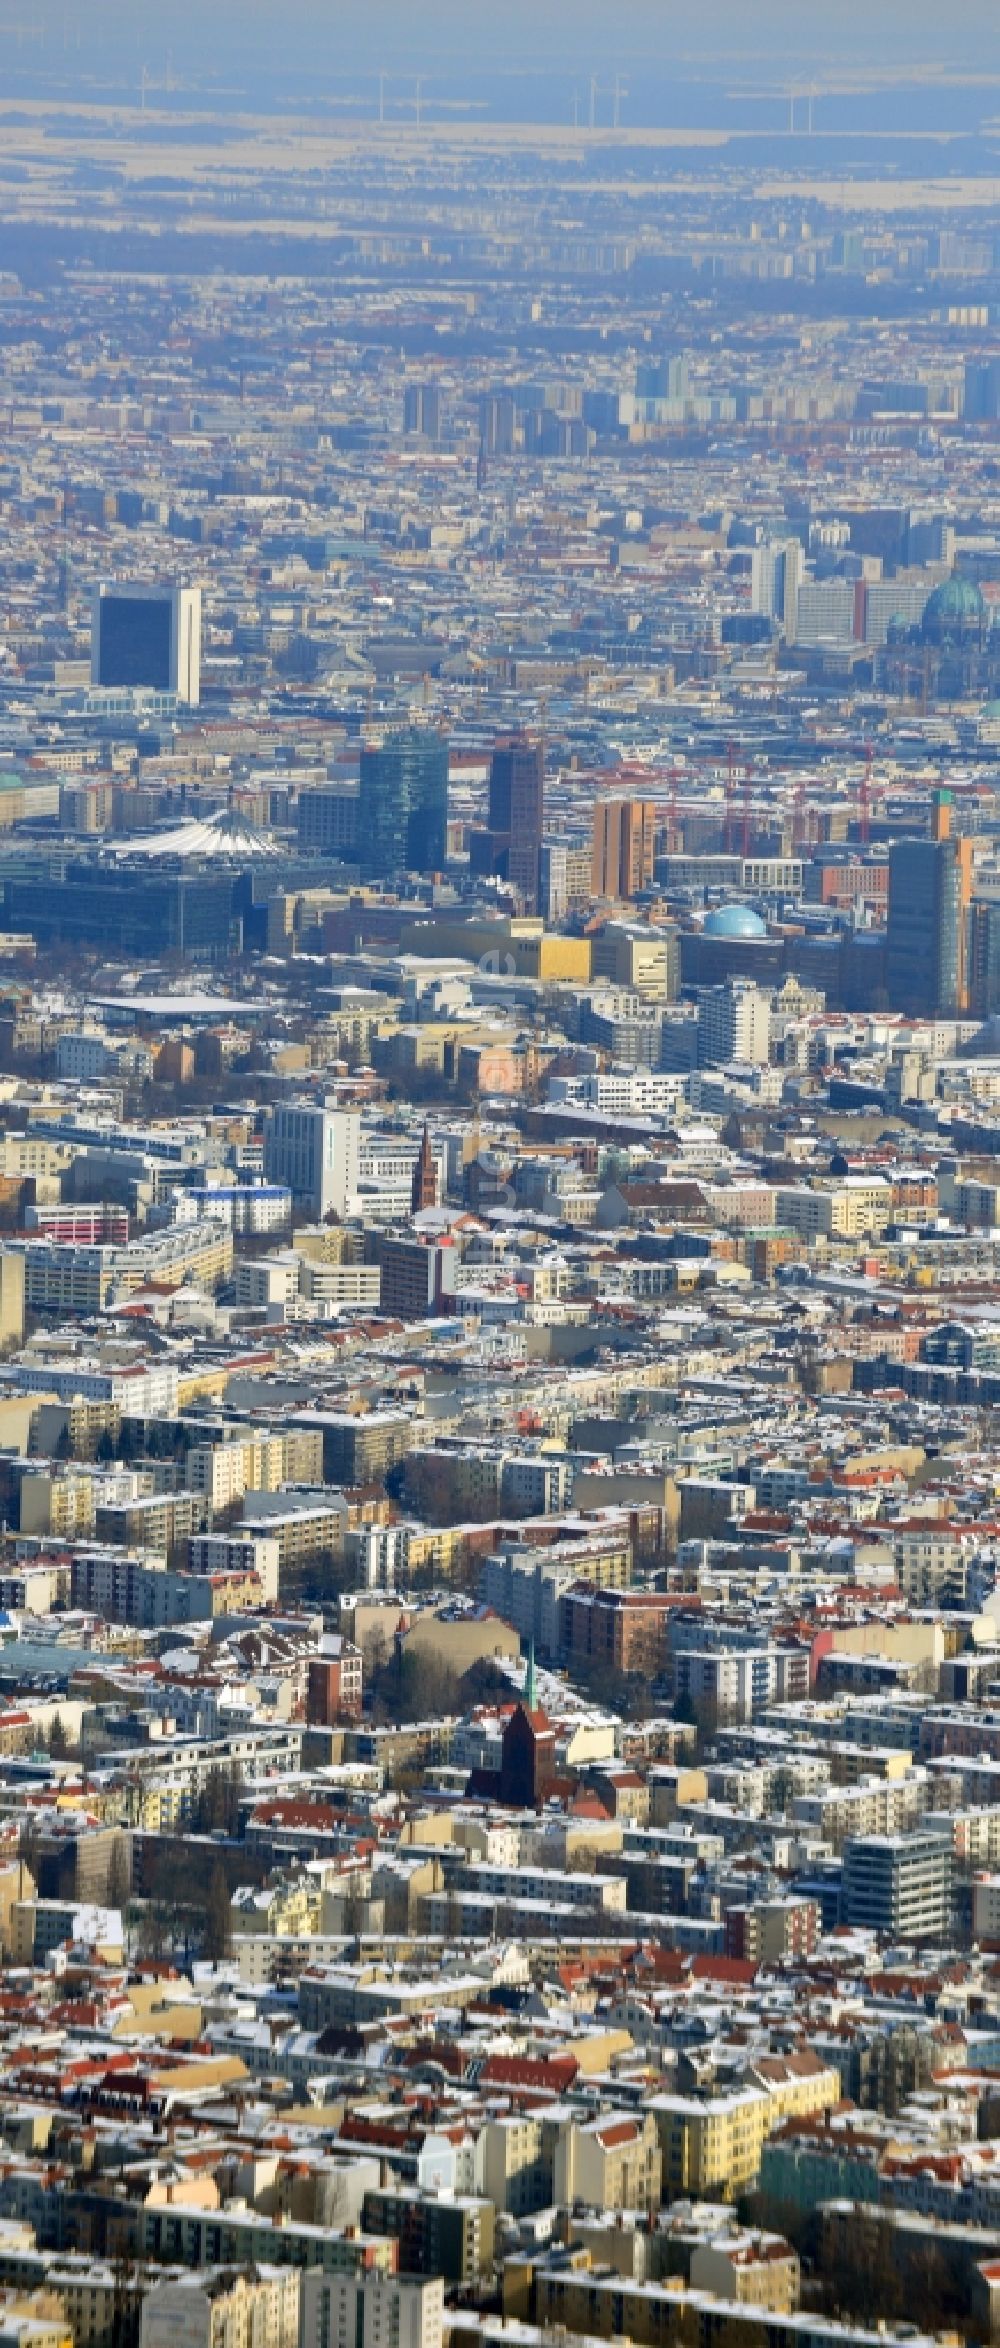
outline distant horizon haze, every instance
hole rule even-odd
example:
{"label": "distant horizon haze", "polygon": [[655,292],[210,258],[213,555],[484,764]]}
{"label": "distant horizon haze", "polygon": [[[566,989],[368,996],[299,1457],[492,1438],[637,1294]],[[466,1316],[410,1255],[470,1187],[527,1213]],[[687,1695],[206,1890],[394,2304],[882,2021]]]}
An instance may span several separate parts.
{"label": "distant horizon haze", "polygon": [[802,0],[704,0],[696,12],[681,0],[506,0],[494,9],[473,0],[369,0],[365,8],[323,0],[176,0],[168,10],[150,0],[36,0],[30,14],[21,6],[0,29],[0,56],[8,95],[15,95],[18,70],[78,85],[82,98],[89,73],[168,65],[173,75],[279,76],[314,71],[323,77],[397,70],[445,76],[565,72],[567,83],[600,72],[651,67],[658,76],[699,77],[768,87],[805,74],[822,82],[824,75],[973,77],[984,82],[1000,71],[1000,27],[994,0],[959,0],[948,12],[928,0],[839,0],[831,8]]}

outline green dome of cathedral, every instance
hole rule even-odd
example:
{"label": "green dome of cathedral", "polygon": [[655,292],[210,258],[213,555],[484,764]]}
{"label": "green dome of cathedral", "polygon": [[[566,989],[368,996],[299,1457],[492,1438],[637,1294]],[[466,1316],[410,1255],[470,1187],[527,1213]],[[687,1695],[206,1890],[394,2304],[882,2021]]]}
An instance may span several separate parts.
{"label": "green dome of cathedral", "polygon": [[925,639],[932,642],[946,640],[978,632],[983,624],[985,606],[981,591],[975,582],[955,573],[934,589],[924,610],[921,631]]}

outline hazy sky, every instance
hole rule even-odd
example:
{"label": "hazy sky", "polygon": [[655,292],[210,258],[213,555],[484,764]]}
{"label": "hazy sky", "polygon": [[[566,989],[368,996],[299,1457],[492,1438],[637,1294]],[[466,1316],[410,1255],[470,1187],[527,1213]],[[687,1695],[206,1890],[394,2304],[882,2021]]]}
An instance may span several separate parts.
{"label": "hazy sky", "polygon": [[[159,0],[15,0],[3,17],[45,27],[47,62],[106,70],[117,50],[122,60],[145,51],[158,60],[169,43],[178,72],[259,70],[269,60],[277,67],[370,70],[402,64],[427,71],[492,70],[542,65],[574,72],[647,59],[688,72],[692,65],[756,73],[772,78],[794,60],[797,68],[829,64],[896,67],[900,74],[935,62],[952,71],[1000,72],[1000,10],[992,0],[850,0],[702,0],[693,8],[688,0],[364,0]],[[40,56],[39,42],[15,34],[7,24],[0,28],[0,65]]]}

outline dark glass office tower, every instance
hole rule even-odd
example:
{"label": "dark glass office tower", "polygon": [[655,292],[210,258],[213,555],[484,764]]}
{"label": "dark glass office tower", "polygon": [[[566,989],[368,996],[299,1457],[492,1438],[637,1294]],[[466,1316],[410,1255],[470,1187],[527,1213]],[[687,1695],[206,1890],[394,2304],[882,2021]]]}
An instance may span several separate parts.
{"label": "dark glass office tower", "polygon": [[540,742],[532,742],[526,734],[516,734],[496,741],[491,758],[488,814],[489,832],[496,845],[497,863],[519,895],[527,912],[536,913],[539,901],[539,866],[544,820],[544,752]]}
{"label": "dark glass office tower", "polygon": [[970,917],[969,981],[969,1008],[972,1015],[985,1019],[1000,1011],[1000,901],[986,898],[973,900]]}
{"label": "dark glass office tower", "polygon": [[201,588],[105,582],[97,586],[92,601],[91,684],[103,689],[174,693],[182,703],[197,705],[200,697],[201,628]]}
{"label": "dark glass office tower", "polygon": [[150,687],[166,691],[171,688],[171,601],[169,596],[143,597],[108,594],[101,599],[100,683],[105,686]]}
{"label": "dark glass office tower", "polygon": [[414,728],[389,737],[378,747],[366,748],[361,753],[358,813],[358,858],[364,877],[384,880],[405,871],[427,873],[442,871],[446,860],[447,832],[448,741],[436,732]]}
{"label": "dark glass office tower", "polygon": [[890,849],[887,937],[887,988],[891,1008],[922,1017],[957,1015],[968,1007],[968,938],[971,889],[971,842],[950,835],[950,804],[942,792],[935,799],[932,838],[899,840]]}

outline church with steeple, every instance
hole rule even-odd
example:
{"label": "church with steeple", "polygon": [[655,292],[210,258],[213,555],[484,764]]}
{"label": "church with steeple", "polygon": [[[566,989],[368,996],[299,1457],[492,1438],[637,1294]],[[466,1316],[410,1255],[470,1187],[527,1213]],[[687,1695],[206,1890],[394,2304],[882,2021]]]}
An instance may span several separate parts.
{"label": "church with steeple", "polygon": [[411,1212],[415,1214],[436,1207],[438,1203],[438,1173],[431,1147],[428,1127],[425,1123],[419,1155],[414,1167],[411,1189]]}
{"label": "church with steeple", "polygon": [[468,1792],[513,1808],[538,1808],[556,1788],[555,1731],[545,1712],[538,1707],[534,1649],[533,1642],[529,1651],[523,1700],[516,1704],[504,1726],[501,1743],[501,1764],[498,1772],[472,1771]]}

